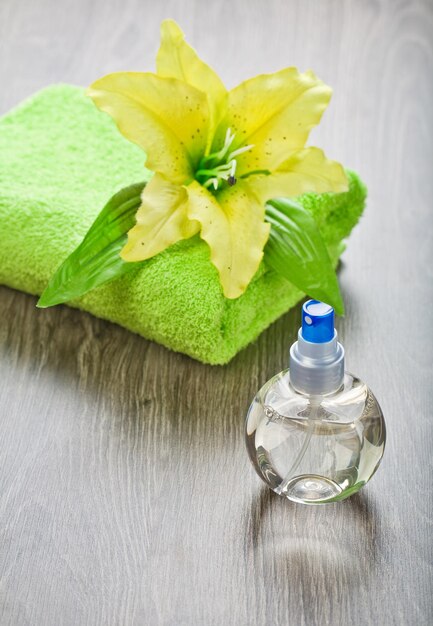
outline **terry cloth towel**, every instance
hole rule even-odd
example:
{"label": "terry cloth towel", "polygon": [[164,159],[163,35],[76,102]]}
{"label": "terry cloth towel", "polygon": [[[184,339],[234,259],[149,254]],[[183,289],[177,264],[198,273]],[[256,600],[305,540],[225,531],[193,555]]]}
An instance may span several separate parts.
{"label": "terry cloth towel", "polygon": [[[108,115],[100,112],[77,86],[57,85],[42,90],[0,119],[0,283],[33,294],[41,294],[55,270],[80,242],[100,210],[112,195],[124,186],[144,180],[150,175],[144,169],[145,156],[139,148],[123,138]],[[140,268],[89,293],[71,304],[97,316],[117,323],[147,338],[211,364],[224,364],[303,297],[302,291],[262,265],[244,295],[235,300],[224,299],[215,268],[210,262],[208,246],[197,237],[177,244],[151,259]],[[356,174],[348,171],[350,190],[342,194],[306,194],[299,199],[314,216],[335,262],[342,249],[341,240],[348,236],[363,210],[367,191]]]}

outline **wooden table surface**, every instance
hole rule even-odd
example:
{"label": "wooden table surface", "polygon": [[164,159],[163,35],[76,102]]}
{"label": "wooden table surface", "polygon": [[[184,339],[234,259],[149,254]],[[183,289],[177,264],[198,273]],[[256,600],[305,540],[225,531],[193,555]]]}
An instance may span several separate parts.
{"label": "wooden table surface", "polygon": [[423,626],[432,623],[432,388],[433,8],[432,1],[256,0],[209,1],[91,0],[0,0],[0,109],[2,113],[39,88],[58,81],[85,85],[110,70],[152,69],[162,17],[177,18],[190,40],[230,86],[249,76],[291,65],[313,69],[334,88],[334,101],[311,141],[361,173],[369,187],[368,207],[344,254],[340,277],[348,314],[337,322],[350,370],[367,380],[381,402],[388,425],[387,449],[381,469],[362,492],[343,503],[314,508],[291,504],[263,486],[248,462],[243,440],[243,418],[254,392],[273,374],[287,366],[287,351],[301,319],[297,310],[284,316],[226,367],[208,367],[83,313],[60,306],[42,314],[32,297],[0,286],[0,623],[17,626],[102,625],[387,625]]}

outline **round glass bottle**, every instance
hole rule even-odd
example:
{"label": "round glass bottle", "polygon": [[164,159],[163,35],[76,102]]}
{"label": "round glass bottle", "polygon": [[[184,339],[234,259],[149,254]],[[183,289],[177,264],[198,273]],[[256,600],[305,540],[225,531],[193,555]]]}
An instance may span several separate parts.
{"label": "round glass bottle", "polygon": [[[344,370],[344,352],[337,339],[333,324],[333,308],[310,301],[303,306],[303,326],[291,351],[291,369],[281,372],[266,383],[253,400],[246,419],[246,443],[250,458],[259,476],[277,493],[297,502],[308,504],[322,504],[341,500],[357,492],[374,474],[383,456],[386,434],[384,418],[377,400],[365,383]],[[312,345],[318,337],[323,339],[317,349]]]}

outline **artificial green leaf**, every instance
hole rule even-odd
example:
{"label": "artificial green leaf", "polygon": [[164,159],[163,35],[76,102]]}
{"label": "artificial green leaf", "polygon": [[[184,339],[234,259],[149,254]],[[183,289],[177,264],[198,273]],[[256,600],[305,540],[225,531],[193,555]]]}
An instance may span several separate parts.
{"label": "artificial green leaf", "polygon": [[141,203],[141,194],[146,183],[142,182],[124,188],[113,196],[104,207],[90,228],[81,244],[72,252],[57,270],[50,280],[48,285],[37,303],[37,307],[44,308],[56,305],[80,297],[92,289],[104,283],[120,276],[138,267],[141,263],[131,263],[123,261],[119,255],[120,251],[126,243],[127,233],[133,226],[135,222],[135,215]]}
{"label": "artificial green leaf", "polygon": [[265,263],[311,297],[325,302],[334,307],[337,314],[344,315],[344,306],[336,276],[325,244],[312,215],[298,203],[288,199],[279,198],[269,201],[266,206],[266,219],[271,225],[270,235],[264,252]]}

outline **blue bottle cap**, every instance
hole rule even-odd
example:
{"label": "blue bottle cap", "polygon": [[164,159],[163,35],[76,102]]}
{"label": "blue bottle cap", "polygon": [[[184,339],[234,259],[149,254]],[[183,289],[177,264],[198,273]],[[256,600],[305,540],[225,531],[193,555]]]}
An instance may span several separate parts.
{"label": "blue bottle cap", "polygon": [[302,336],[304,340],[313,343],[324,343],[332,340],[334,336],[334,309],[329,305],[317,300],[312,299],[303,304],[302,310]]}

